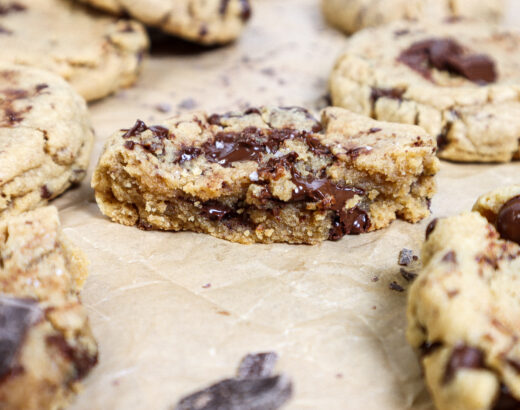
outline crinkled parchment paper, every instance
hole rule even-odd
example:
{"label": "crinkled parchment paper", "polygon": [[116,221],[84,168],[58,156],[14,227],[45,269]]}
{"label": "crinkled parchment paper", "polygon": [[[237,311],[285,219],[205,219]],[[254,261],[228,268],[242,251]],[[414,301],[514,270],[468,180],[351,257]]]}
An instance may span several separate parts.
{"label": "crinkled parchment paper", "polygon": [[[57,200],[66,234],[86,252],[91,262],[89,279],[82,294],[100,347],[100,362],[85,382],[85,390],[71,408],[75,409],[168,409],[186,394],[233,374],[240,359],[249,352],[275,350],[281,358],[276,369],[293,377],[295,394],[287,409],[432,409],[414,354],[404,339],[406,293],[389,290],[389,283],[395,280],[407,289],[397,264],[398,253],[404,247],[419,251],[427,221],[414,225],[396,221],[389,229],[316,246],[260,245],[242,246],[200,234],[148,232],[111,223],[99,211],[87,181],[78,189],[69,192]],[[262,104],[303,105],[315,110],[323,107],[327,75],[346,38],[325,25],[320,14],[319,0],[254,0],[255,15],[242,40],[227,48],[204,50],[169,38],[156,46],[137,86],[90,106],[98,139],[88,179],[106,137],[118,129],[131,126],[138,117],[149,123],[187,109],[198,108],[214,112]],[[496,165],[459,165],[443,162],[438,180],[439,192],[432,204],[433,215],[444,216],[468,210],[478,195],[497,186],[520,181],[520,164]],[[520,21],[519,0],[512,0],[517,13],[509,12],[509,24]]]}

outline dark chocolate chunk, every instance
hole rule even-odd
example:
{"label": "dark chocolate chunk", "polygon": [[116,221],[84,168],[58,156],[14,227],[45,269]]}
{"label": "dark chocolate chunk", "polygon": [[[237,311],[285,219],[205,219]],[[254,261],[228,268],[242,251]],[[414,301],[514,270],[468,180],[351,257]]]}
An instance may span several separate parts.
{"label": "dark chocolate chunk", "polygon": [[398,264],[402,266],[406,266],[410,265],[413,261],[413,251],[409,249],[404,248],[400,251],[398,259]]}
{"label": "dark chocolate chunk", "polygon": [[252,12],[250,2],[249,0],[240,0],[242,8],[241,15],[242,20],[245,21],[249,20],[251,18]]}
{"label": "dark chocolate chunk", "polygon": [[495,403],[494,402],[493,410],[520,410],[520,399],[515,398],[511,393],[508,387],[503,384],[502,383],[499,395]]}
{"label": "dark chocolate chunk", "polygon": [[393,281],[389,284],[389,288],[392,290],[399,292],[404,292],[405,289],[400,285],[397,282]]}
{"label": "dark chocolate chunk", "polygon": [[234,214],[234,210],[216,201],[209,201],[204,203],[202,209],[202,214],[211,220],[216,220],[220,221],[226,217]]}
{"label": "dark chocolate chunk", "polygon": [[400,272],[401,275],[407,282],[411,282],[415,280],[418,275],[416,273],[410,272],[402,268],[401,267]]}
{"label": "dark chocolate chunk", "polygon": [[136,136],[147,130],[148,128],[144,122],[140,120],[137,120],[133,127],[129,129],[124,129],[120,131],[126,131],[122,136],[122,138],[128,138]]}
{"label": "dark chocolate chunk", "polygon": [[25,335],[29,328],[40,320],[43,315],[42,311],[39,309],[36,301],[31,299],[12,298],[5,295],[0,295],[0,378],[9,373],[16,365],[15,363],[17,354],[23,343]]}
{"label": "dark chocolate chunk", "polygon": [[127,141],[125,141],[125,143],[123,145],[126,149],[133,150],[136,144],[134,144],[136,143],[130,140]]}
{"label": "dark chocolate chunk", "polygon": [[200,148],[194,147],[186,147],[181,149],[177,158],[174,162],[180,164],[184,164],[182,163],[190,161],[201,155],[202,151]]}
{"label": "dark chocolate chunk", "polygon": [[431,68],[449,72],[452,74],[461,76],[475,83],[494,83],[497,79],[497,73],[494,61],[488,56],[481,54],[469,54],[458,42],[453,39],[437,39],[433,38],[414,43],[400,54],[397,60],[407,65],[427,79],[432,80]]}
{"label": "dark chocolate chunk", "polygon": [[250,378],[267,377],[272,375],[275,366],[279,356],[274,352],[267,352],[265,353],[249,354],[241,361],[238,371],[238,378]]}
{"label": "dark chocolate chunk", "polygon": [[372,104],[376,103],[378,99],[383,98],[387,98],[392,99],[401,100],[403,95],[404,95],[405,90],[396,88],[372,88],[371,94],[371,98]]}
{"label": "dark chocolate chunk", "polygon": [[444,377],[444,382],[449,383],[453,378],[458,370],[462,368],[471,369],[481,369],[485,367],[484,356],[483,352],[479,349],[465,345],[458,345],[453,351],[448,363]]}
{"label": "dark chocolate chunk", "polygon": [[284,374],[279,376],[241,379],[227,379],[198,392],[184,398],[176,405],[175,410],[275,410],[279,408],[288,401],[292,394],[292,383]]}
{"label": "dark chocolate chunk", "polygon": [[48,189],[47,185],[43,185],[41,188],[40,193],[41,198],[43,199],[47,199],[51,198],[52,194],[52,192]]}
{"label": "dark chocolate chunk", "polygon": [[515,242],[520,244],[520,196],[516,196],[505,203],[497,214],[496,224],[497,230],[500,234],[501,238]]}
{"label": "dark chocolate chunk", "polygon": [[428,239],[434,230],[438,222],[438,218],[434,218],[429,224],[426,229],[425,236],[426,240],[428,240]]}

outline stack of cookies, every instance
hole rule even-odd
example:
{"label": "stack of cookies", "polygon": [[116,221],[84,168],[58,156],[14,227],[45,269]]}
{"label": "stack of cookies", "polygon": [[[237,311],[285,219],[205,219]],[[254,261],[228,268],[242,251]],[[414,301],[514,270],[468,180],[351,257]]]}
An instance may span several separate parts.
{"label": "stack of cookies", "polygon": [[[137,118],[108,138],[90,182],[100,211],[113,222],[139,228],[144,239],[149,230],[200,232],[241,244],[266,243],[315,244],[387,228],[396,218],[414,224],[429,217],[441,161],[491,163],[520,160],[520,33],[498,25],[506,7],[503,1],[437,0],[322,0],[323,14],[332,25],[351,35],[329,76],[330,106],[317,113],[302,107],[258,106],[218,113],[191,112],[151,123]],[[86,103],[104,98],[136,83],[150,44],[149,34],[159,32],[205,46],[226,45],[238,39],[251,15],[249,0],[0,0],[0,318],[1,363],[0,409],[53,409],[66,407],[98,359],[98,350],[79,293],[87,277],[86,258],[61,234],[57,209],[47,203],[86,178],[95,137]],[[472,212],[437,220],[429,225],[422,253],[422,270],[409,291],[407,339],[418,353],[432,397],[438,410],[520,409],[520,293],[520,186],[502,187],[479,198]],[[292,384],[284,378],[279,400],[269,400],[270,389],[217,392],[210,402],[183,400],[178,408],[215,409],[272,409],[282,406],[292,393]]]}

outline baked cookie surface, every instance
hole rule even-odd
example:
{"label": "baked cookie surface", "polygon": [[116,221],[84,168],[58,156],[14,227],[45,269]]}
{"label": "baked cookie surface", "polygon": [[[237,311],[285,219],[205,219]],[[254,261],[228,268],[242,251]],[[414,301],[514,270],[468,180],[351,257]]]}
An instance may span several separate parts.
{"label": "baked cookie surface", "polygon": [[493,22],[499,21],[503,16],[505,9],[505,0],[500,0],[322,0],[322,9],[327,20],[333,25],[347,33],[352,33],[368,27],[380,26],[398,20],[414,20],[426,18],[430,21],[441,21],[445,19],[463,16]]}
{"label": "baked cookie surface", "polygon": [[408,340],[419,353],[424,370],[427,383],[438,409],[462,410],[471,409],[520,409],[520,185],[501,189],[483,196],[475,203],[474,212],[439,220],[430,224],[422,253],[423,269],[410,290],[408,305]]}
{"label": "baked cookie surface", "polygon": [[376,29],[369,29],[357,34],[350,39],[344,53],[337,62],[330,77],[330,89],[333,104],[382,120],[420,125],[428,132],[438,138],[439,157],[455,161],[504,162],[520,157],[519,139],[520,127],[520,32],[498,27],[460,20],[440,24],[400,22]]}
{"label": "baked cookie surface", "polygon": [[302,108],[265,108],[208,116],[201,112],[167,120],[156,126],[148,126],[139,120],[132,128],[118,132],[109,139],[93,177],[92,183],[100,210],[114,221],[127,225],[137,225],[144,229],[191,230],[242,243],[264,242],[315,243],[328,239],[336,240],[347,234],[356,234],[385,227],[397,217],[415,223],[429,214],[429,200],[435,192],[434,176],[438,167],[434,140],[418,127],[378,122],[339,108],[324,109],[321,123]]}
{"label": "baked cookie surface", "polygon": [[45,207],[0,221],[0,342],[2,347],[0,358],[0,408],[5,409],[23,409],[32,410],[64,408],[78,391],[79,383],[97,362],[97,345],[92,335],[85,310],[79,301],[79,290],[87,277],[86,259],[80,251],[69,244],[60,232],[57,210],[53,207]]}
{"label": "baked cookie surface", "polygon": [[61,78],[52,73],[29,67],[0,64],[0,221],[7,217],[45,204],[51,199],[57,196],[73,184],[80,182],[85,176],[94,137],[87,108],[84,100]]}
{"label": "baked cookie surface", "polygon": [[88,101],[104,97],[121,88],[129,86],[134,83],[137,77],[143,53],[148,45],[147,35],[139,23],[127,20],[117,20],[87,11],[85,7],[66,0],[0,0],[0,42],[0,61],[46,69],[63,77]]}
{"label": "baked cookie surface", "polygon": [[251,14],[250,0],[133,0],[77,0],[117,15],[122,15],[126,14],[150,26],[158,28],[167,33],[181,37],[202,44],[223,44],[235,40],[241,33]]}

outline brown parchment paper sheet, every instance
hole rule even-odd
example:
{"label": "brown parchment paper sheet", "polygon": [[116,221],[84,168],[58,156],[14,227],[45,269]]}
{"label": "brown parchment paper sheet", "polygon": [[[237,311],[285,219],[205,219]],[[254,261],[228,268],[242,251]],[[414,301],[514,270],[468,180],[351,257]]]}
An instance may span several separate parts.
{"label": "brown parchment paper sheet", "polygon": [[[174,405],[180,397],[220,379],[233,375],[240,359],[249,352],[274,350],[281,356],[277,369],[290,375],[294,382],[294,397],[286,409],[432,409],[415,356],[404,339],[406,294],[390,290],[389,283],[394,280],[406,287],[398,272],[397,255],[404,246],[419,252],[427,221],[414,225],[397,221],[385,230],[315,246],[262,245],[246,246],[230,243],[200,234],[147,232],[109,222],[99,211],[87,180],[81,186],[56,200],[66,234],[85,251],[91,261],[90,275],[82,295],[100,348],[100,362],[85,383],[85,389],[72,406],[73,410],[100,409],[167,409]],[[314,109],[322,107],[328,73],[346,38],[342,34],[326,26],[320,14],[319,0],[254,0],[254,18],[240,41],[227,48],[205,50],[173,40],[162,41],[152,54],[136,87],[90,106],[97,138],[88,180],[106,137],[118,129],[131,126],[138,117],[150,123],[190,107],[216,112],[263,104],[300,105]],[[439,192],[432,204],[433,216],[445,216],[469,209],[478,195],[497,186],[520,182],[520,164],[494,165],[459,165],[443,162],[438,180]],[[511,0],[508,25],[520,22],[520,0]],[[171,105],[171,113],[160,113],[155,107]]]}

